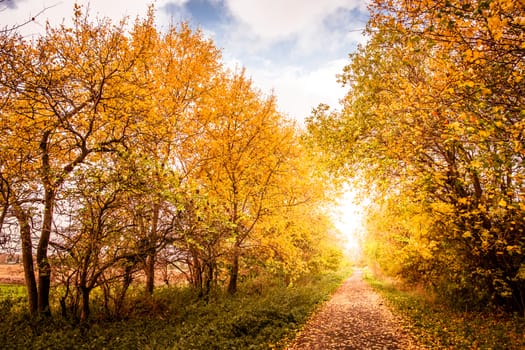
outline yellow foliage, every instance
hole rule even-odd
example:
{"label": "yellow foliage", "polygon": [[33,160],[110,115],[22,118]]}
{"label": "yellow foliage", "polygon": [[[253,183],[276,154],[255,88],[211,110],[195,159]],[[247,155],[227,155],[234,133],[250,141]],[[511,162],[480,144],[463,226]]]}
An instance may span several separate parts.
{"label": "yellow foliage", "polygon": [[[525,99],[523,92],[523,50],[525,8],[518,1],[496,0],[488,2],[420,1],[396,0],[387,2],[376,0],[370,4],[371,16],[367,29],[371,39],[351,56],[352,60],[344,71],[342,81],[348,84],[349,90],[342,113],[326,113],[332,120],[315,125],[325,127],[325,132],[317,130],[316,136],[330,146],[323,149],[346,169],[365,178],[369,187],[380,193],[381,201],[396,199],[398,207],[397,216],[390,216],[385,220],[374,215],[373,220],[382,222],[371,226],[374,237],[370,249],[383,265],[400,264],[394,267],[388,266],[389,271],[413,270],[410,260],[428,261],[427,241],[416,233],[413,226],[399,221],[405,215],[414,221],[420,211],[427,212],[434,218],[429,240],[439,242],[432,256],[436,264],[428,270],[439,275],[445,269],[450,275],[441,277],[464,288],[475,284],[479,291],[487,286],[477,286],[475,269],[498,271],[486,279],[506,285],[497,288],[499,296],[508,297],[510,289],[523,294],[523,286],[509,285],[523,253],[515,248],[523,242],[524,223],[523,198],[523,127]],[[416,207],[403,207],[410,201],[417,203]],[[497,273],[506,278],[495,281]]]}
{"label": "yellow foliage", "polygon": [[[163,33],[157,30],[152,6],[144,19],[137,19],[131,26],[124,20],[116,24],[106,19],[92,21],[81,6],[76,6],[72,26],[47,27],[46,35],[28,41],[9,31],[0,31],[0,203],[3,207],[16,206],[17,214],[41,225],[41,232],[29,232],[28,239],[38,236],[37,266],[47,266],[47,246],[62,222],[54,216],[63,203],[78,210],[70,215],[84,224],[71,229],[71,235],[84,238],[82,227],[91,223],[85,218],[106,199],[110,202],[104,210],[111,211],[110,217],[120,217],[126,225],[115,222],[119,237],[111,241],[116,251],[125,251],[137,241],[161,239],[163,234],[171,238],[157,246],[162,247],[173,241],[189,257],[187,264],[207,264],[213,268],[222,264],[238,270],[241,256],[249,255],[255,260],[264,254],[288,272],[304,272],[314,265],[324,268],[337,261],[337,252],[330,243],[329,226],[316,208],[326,202],[329,185],[319,181],[321,171],[316,160],[307,154],[294,124],[279,113],[274,95],[266,96],[256,89],[243,71],[228,72],[222,65],[220,52],[208,38],[185,23],[169,27]],[[88,246],[92,242],[78,242],[78,247]],[[281,235],[269,234],[269,226]],[[314,225],[312,219],[316,214],[319,218]]]}

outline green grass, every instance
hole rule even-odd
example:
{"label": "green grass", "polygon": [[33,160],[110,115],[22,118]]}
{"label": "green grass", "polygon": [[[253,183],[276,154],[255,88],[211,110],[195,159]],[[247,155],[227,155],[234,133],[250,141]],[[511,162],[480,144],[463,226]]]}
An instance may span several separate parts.
{"label": "green grass", "polygon": [[1,284],[0,282],[0,300],[2,300],[8,298],[16,298],[25,297],[26,293],[25,286],[21,285],[9,284]]}
{"label": "green grass", "polygon": [[218,293],[209,302],[199,299],[187,289],[158,289],[152,300],[138,297],[129,301],[133,308],[126,319],[112,321],[98,318],[95,311],[91,323],[83,325],[75,324],[58,316],[44,322],[30,319],[15,302],[0,303],[0,348],[5,349],[161,349],[283,349],[305,322],[321,301],[325,301],[347,275],[347,272],[309,277],[297,282],[294,287],[290,288],[270,280],[262,291],[247,284],[242,287],[237,295],[233,297]]}
{"label": "green grass", "polygon": [[490,349],[495,350],[502,349],[525,349],[525,319],[516,315],[510,315],[500,311],[464,312],[453,310],[443,304],[425,297],[423,293],[407,290],[400,290],[391,283],[379,280],[367,274],[367,282],[385,298],[395,311],[403,317],[406,327],[422,345],[431,349],[439,348],[452,349]]}

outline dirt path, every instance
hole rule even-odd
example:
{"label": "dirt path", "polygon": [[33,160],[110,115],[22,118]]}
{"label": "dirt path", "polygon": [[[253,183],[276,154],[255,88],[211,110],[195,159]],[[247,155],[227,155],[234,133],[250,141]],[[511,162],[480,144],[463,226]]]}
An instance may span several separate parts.
{"label": "dirt path", "polygon": [[399,321],[383,303],[381,298],[367,283],[362,280],[362,270],[357,270],[336,292],[333,296],[308,322],[304,329],[295,340],[287,349],[292,350],[360,349],[418,349],[408,335],[403,332]]}

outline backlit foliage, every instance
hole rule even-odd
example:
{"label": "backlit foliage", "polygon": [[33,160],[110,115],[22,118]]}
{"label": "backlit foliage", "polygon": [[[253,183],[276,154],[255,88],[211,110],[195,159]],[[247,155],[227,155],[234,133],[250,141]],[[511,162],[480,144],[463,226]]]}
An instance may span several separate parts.
{"label": "backlit foliage", "polygon": [[380,262],[386,271],[424,282],[448,296],[462,302],[503,304],[523,311],[525,304],[525,218],[525,146],[524,137],[525,103],[524,58],[525,52],[524,3],[519,1],[400,1],[373,1],[367,30],[371,39],[355,53],[340,78],[349,88],[341,114],[320,108],[310,121],[310,132],[320,140],[338,168],[368,180],[380,200],[370,220],[370,249],[381,255]]}

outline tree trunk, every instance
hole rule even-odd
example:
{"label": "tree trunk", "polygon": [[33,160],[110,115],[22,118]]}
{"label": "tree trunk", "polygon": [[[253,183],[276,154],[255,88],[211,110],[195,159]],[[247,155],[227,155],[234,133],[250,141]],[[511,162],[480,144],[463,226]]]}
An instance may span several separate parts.
{"label": "tree trunk", "polygon": [[209,295],[211,290],[214,276],[214,263],[209,261],[206,264],[206,270],[204,284],[204,295],[207,296]]}
{"label": "tree trunk", "polygon": [[146,290],[147,294],[152,295],[154,290],[155,270],[155,254],[148,254],[146,261],[145,274],[146,272]]}
{"label": "tree trunk", "polygon": [[31,230],[29,219],[27,215],[19,205],[15,205],[14,208],[16,218],[20,227],[20,233],[22,245],[22,260],[24,271],[25,282],[26,286],[30,313],[34,316],[37,312],[38,308],[38,297],[37,286],[34,271],[33,255],[32,251]]}
{"label": "tree trunk", "polygon": [[82,301],[81,311],[80,316],[80,320],[83,322],[87,321],[89,317],[90,313],[90,307],[89,303],[90,297],[90,293],[91,289],[86,287],[81,287]]}
{"label": "tree trunk", "polygon": [[158,223],[160,210],[160,206],[157,202],[153,206],[153,213],[150,232],[148,242],[148,254],[146,260],[145,272],[146,276],[146,290],[149,295],[152,295],[154,290],[155,274],[156,249]]}
{"label": "tree trunk", "polygon": [[133,265],[125,267],[125,273],[121,289],[119,295],[116,297],[115,302],[115,315],[116,317],[120,317],[122,313],[124,304],[124,300],[126,296],[127,291],[133,280],[132,272],[133,270]]}
{"label": "tree trunk", "polygon": [[51,277],[51,271],[49,262],[47,256],[48,246],[51,234],[55,196],[55,191],[49,188],[45,190],[44,205],[44,214],[41,235],[37,249],[38,282],[38,312],[44,315],[50,315],[49,301],[49,297]]}
{"label": "tree trunk", "polygon": [[227,290],[227,292],[231,295],[235,294],[237,291],[237,285],[239,269],[239,256],[240,258],[239,248],[237,244],[236,244],[234,248],[232,263],[230,270],[230,275],[229,282]]}
{"label": "tree trunk", "polygon": [[190,276],[191,284],[194,290],[198,291],[198,296],[201,297],[203,296],[203,284],[204,280],[203,271],[203,266],[201,263],[197,249],[193,248],[190,248],[191,257],[188,262],[188,265],[190,269]]}

